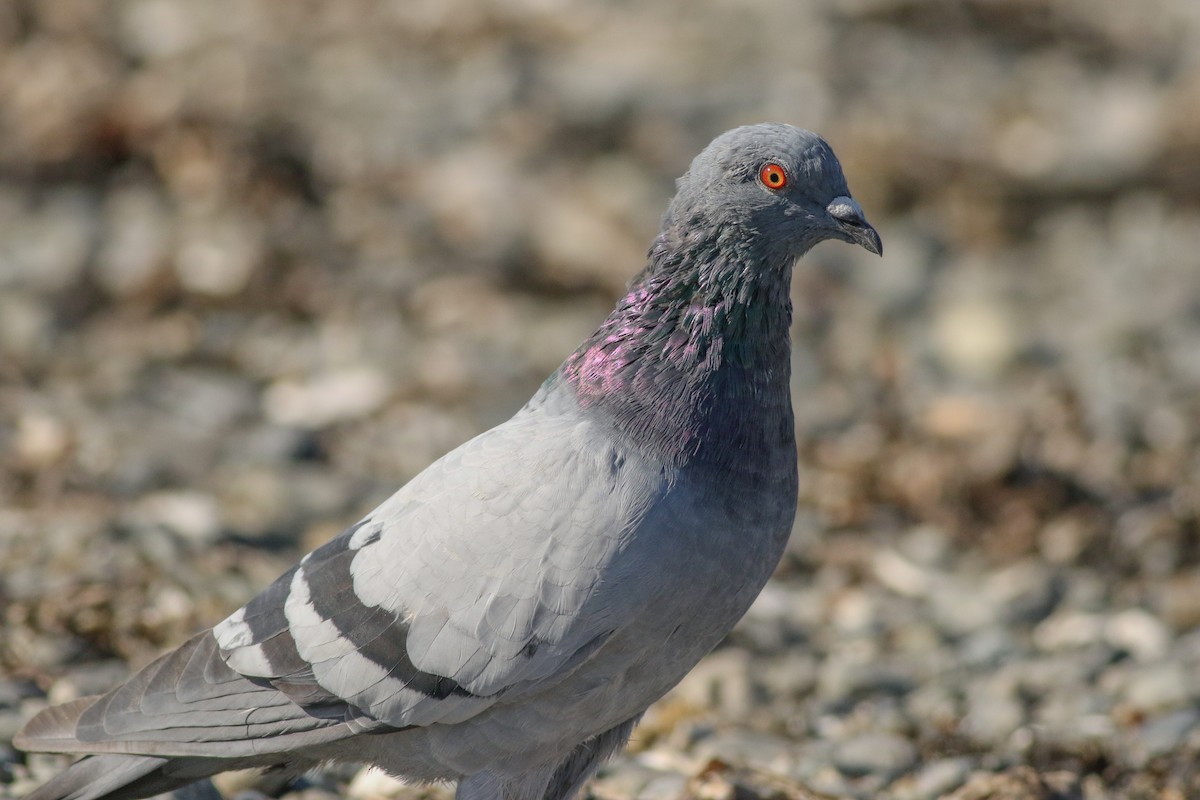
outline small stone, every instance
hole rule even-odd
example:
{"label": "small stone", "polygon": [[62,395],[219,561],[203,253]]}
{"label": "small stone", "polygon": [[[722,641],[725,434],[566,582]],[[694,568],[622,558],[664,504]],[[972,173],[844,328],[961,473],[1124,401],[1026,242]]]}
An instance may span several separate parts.
{"label": "small stone", "polygon": [[718,760],[727,763],[760,768],[775,772],[784,772],[789,769],[794,759],[795,746],[785,738],[770,734],[737,729],[730,729],[705,738],[696,745],[693,753],[700,761]]}
{"label": "small stone", "polygon": [[893,663],[885,663],[873,660],[863,662],[830,657],[821,664],[817,688],[818,698],[832,704],[842,704],[849,698],[873,694],[901,696],[912,690],[915,684],[914,678],[908,669]]}
{"label": "small stone", "polygon": [[1069,610],[1062,610],[1043,620],[1033,631],[1033,642],[1042,651],[1055,651],[1081,648],[1095,643],[1103,638],[1106,619],[1100,614],[1092,614]]}
{"label": "small stone", "polygon": [[641,763],[639,759],[619,756],[602,768],[599,775],[589,786],[590,792],[600,800],[626,800],[630,798],[653,798],[657,800],[674,800],[682,795],[689,778],[684,774],[656,769]]}
{"label": "small stone", "polygon": [[996,411],[980,398],[962,394],[944,394],[933,399],[926,410],[921,422],[929,432],[938,437],[968,441],[977,439],[996,426],[999,416]]}
{"label": "small stone", "polygon": [[47,186],[45,199],[29,209],[21,200],[9,205],[10,196],[0,196],[0,286],[16,278],[29,287],[49,291],[67,288],[78,282],[93,244],[96,224],[96,200],[92,192],[75,189],[53,189]]}
{"label": "small stone", "polygon": [[[0,707],[0,747],[3,748],[3,742],[10,742],[15,735],[22,726],[25,720],[21,716],[16,708],[12,708]],[[4,752],[0,749],[0,764],[4,761]]]}
{"label": "small stone", "polygon": [[806,782],[820,774],[828,772],[838,775],[837,771],[831,768],[835,743],[825,739],[805,737],[794,747],[793,764],[788,774],[800,781]]}
{"label": "small stone", "polygon": [[1191,701],[1193,697],[1195,682],[1191,673],[1181,662],[1171,661],[1140,667],[1131,674],[1125,683],[1122,698],[1123,703],[1140,713],[1149,713],[1178,707]]}
{"label": "small stone", "polygon": [[1179,751],[1184,745],[1190,733],[1200,725],[1200,710],[1188,708],[1154,717],[1142,725],[1131,737],[1131,749],[1126,753],[1130,761],[1138,767],[1142,767],[1152,759]]}
{"label": "small stone", "polygon": [[1104,629],[1105,639],[1115,648],[1129,652],[1137,661],[1148,662],[1162,658],[1167,652],[1170,646],[1171,634],[1164,624],[1147,611],[1135,608],[1122,611],[1111,617],[1106,623]]}
{"label": "small stone", "polygon": [[1082,746],[1111,737],[1116,730],[1112,713],[1112,701],[1106,694],[1097,691],[1084,680],[1065,680],[1042,688],[1042,697],[1033,710],[1033,721],[1039,732],[1039,741],[1054,742],[1067,747]]}
{"label": "small stone", "polygon": [[872,564],[876,577],[880,583],[898,594],[909,597],[921,597],[928,593],[932,579],[928,571],[892,549],[882,549],[875,556]]}
{"label": "small stone", "polygon": [[167,529],[194,543],[205,543],[214,541],[221,531],[220,511],[215,498],[211,495],[203,492],[187,490],[158,491],[143,497],[125,515],[125,522],[133,527],[144,528],[156,527]]}
{"label": "small stone", "polygon": [[[0,346],[6,357],[16,363],[27,358],[35,358],[45,352],[52,340],[53,316],[49,307],[39,302],[28,294],[4,287],[0,292]],[[4,281],[0,275],[0,286]]]}
{"label": "small stone", "polygon": [[50,414],[35,411],[21,415],[17,423],[13,452],[26,468],[37,470],[45,469],[60,461],[66,454],[71,444],[70,432],[64,423]]}
{"label": "small stone", "polygon": [[218,297],[232,296],[242,291],[262,257],[262,244],[258,233],[247,224],[231,217],[192,224],[182,232],[175,267],[181,283],[188,291]]}
{"label": "small stone", "polygon": [[171,223],[166,214],[164,200],[154,192],[139,188],[127,188],[116,191],[105,202],[105,229],[102,243],[96,258],[95,276],[100,285],[111,294],[122,297],[138,293],[149,287],[168,260]]}
{"label": "small stone", "polygon": [[[6,744],[0,743],[0,787],[11,785],[14,781],[16,776],[14,768],[21,758],[15,749]],[[0,788],[0,797],[6,797],[3,788]]]}
{"label": "small stone", "polygon": [[961,643],[959,649],[959,656],[962,662],[975,667],[994,667],[1013,659],[1020,651],[1018,644],[1007,628],[995,624],[969,634]]}
{"label": "small stone", "polygon": [[[210,779],[203,779],[176,789],[165,796],[172,800],[223,800],[222,796]],[[259,795],[252,800],[265,799],[265,796],[257,792],[247,792],[247,794]],[[239,794],[234,800],[242,800],[243,795]],[[165,800],[164,795],[159,795],[157,800]]]}
{"label": "small stone", "polygon": [[912,720],[929,732],[940,732],[952,729],[962,716],[962,702],[956,689],[938,681],[929,681],[920,685],[905,697],[905,709]]}
{"label": "small stone", "polygon": [[223,523],[240,537],[252,540],[261,536],[265,536],[292,522],[287,517],[292,499],[289,492],[288,472],[277,468],[261,467],[231,467],[215,477],[215,489]]}
{"label": "small stone", "polygon": [[1176,631],[1183,631],[1200,626],[1200,568],[1172,576],[1161,583],[1158,589],[1158,604],[1164,622]]}
{"label": "small stone", "polygon": [[958,790],[945,796],[944,800],[1081,800],[1079,777],[1070,772],[1039,773],[1030,767],[1018,766],[998,774],[976,773]]}
{"label": "small stone", "polygon": [[849,636],[860,636],[869,635],[879,628],[880,616],[876,598],[869,592],[856,589],[847,589],[836,596],[830,608],[830,622],[839,634]]}
{"label": "small stone", "polygon": [[1039,537],[1038,544],[1041,553],[1047,562],[1056,565],[1065,565],[1074,563],[1083,551],[1090,539],[1088,526],[1078,516],[1064,515],[1047,523]]}
{"label": "small stone", "polygon": [[984,585],[984,590],[998,606],[1004,620],[1010,623],[1032,623],[1041,620],[1051,612],[1060,600],[1063,590],[1062,584],[1055,572],[1039,562],[1027,560],[1012,565],[989,576]]}
{"label": "small stone", "polygon": [[962,733],[985,744],[995,745],[1005,741],[1025,722],[1025,710],[1017,694],[1017,688],[1013,680],[1003,674],[975,680],[967,692],[966,713],[961,722]]}
{"label": "small stone", "polygon": [[980,588],[977,581],[966,580],[953,576],[935,583],[930,592],[930,606],[931,614],[941,630],[950,635],[964,635],[994,622],[997,617],[997,611],[992,601]]}
{"label": "small stone", "polygon": [[744,718],[755,705],[754,687],[751,678],[751,658],[749,652],[739,649],[727,648],[713,653],[703,659],[671,692],[695,708],[717,711],[727,718],[735,719]]}
{"label": "small stone", "polygon": [[346,797],[350,800],[382,800],[403,796],[410,788],[410,784],[392,776],[380,769],[371,767],[360,771],[350,783],[346,791]]}
{"label": "small stone", "polygon": [[799,697],[813,690],[818,678],[819,668],[817,659],[810,653],[803,652],[795,648],[789,648],[778,657],[770,660],[758,667],[757,676],[758,681],[773,700],[785,700]]}
{"label": "small stone", "polygon": [[121,661],[115,660],[104,661],[94,661],[72,669],[52,685],[46,699],[48,703],[54,705],[70,701],[85,696],[101,694],[129,678],[129,667]]}
{"label": "small stone", "polygon": [[933,800],[960,787],[968,778],[973,767],[973,759],[963,757],[938,759],[923,766],[915,775],[907,796],[915,800]]}
{"label": "small stone", "polygon": [[859,777],[870,774],[881,775],[889,779],[910,769],[917,760],[916,747],[908,740],[894,734],[879,732],[868,732],[854,737],[837,745],[833,754],[833,765],[846,776]]}
{"label": "small stone", "polygon": [[826,766],[825,768],[816,772],[806,780],[806,787],[823,797],[846,798],[862,798],[862,793],[855,791],[852,780],[831,766]]}
{"label": "small stone", "polygon": [[940,527],[926,524],[914,526],[906,531],[897,543],[898,553],[903,557],[925,568],[943,567],[948,564],[953,550],[953,546],[950,535]]}
{"label": "small stone", "polygon": [[364,366],[323,373],[307,381],[285,379],[276,382],[267,389],[262,400],[264,412],[271,421],[281,425],[291,425],[312,429],[321,428],[334,423],[367,415],[380,408],[386,401],[391,392],[390,382],[380,371]]}
{"label": "small stone", "polygon": [[272,797],[282,792],[290,782],[288,777],[269,770],[251,768],[217,773],[210,778],[222,796],[229,798],[245,798],[245,800],[260,800],[265,797]]}
{"label": "small stone", "polygon": [[949,302],[938,308],[933,321],[933,339],[942,362],[955,373],[974,378],[992,378],[1011,362],[1016,350],[1017,342],[1011,315],[994,299],[983,297],[971,297]]}

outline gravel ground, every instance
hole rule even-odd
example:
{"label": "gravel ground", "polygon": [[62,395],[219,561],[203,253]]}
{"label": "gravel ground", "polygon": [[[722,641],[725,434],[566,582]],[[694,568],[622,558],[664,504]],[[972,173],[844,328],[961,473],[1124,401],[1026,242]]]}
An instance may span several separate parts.
{"label": "gravel ground", "polygon": [[[1200,6],[1192,0],[808,0],[589,2],[582,0],[340,0],[11,0],[0,14],[0,799],[19,796],[60,764],[10,749],[15,728],[44,704],[102,690],[202,625],[210,625],[449,448],[509,415],[602,317],[638,267],[676,177],[711,136],[735,124],[779,118],[829,137],[888,250],[883,261],[836,244],[819,247],[796,277],[795,387],[803,504],[786,561],[740,628],[649,714],[632,747],[595,782],[595,798],[977,800],[1200,797],[1200,117]],[[396,784],[375,772],[332,768],[291,783],[245,774],[218,781],[225,797],[318,800],[447,796]]]}

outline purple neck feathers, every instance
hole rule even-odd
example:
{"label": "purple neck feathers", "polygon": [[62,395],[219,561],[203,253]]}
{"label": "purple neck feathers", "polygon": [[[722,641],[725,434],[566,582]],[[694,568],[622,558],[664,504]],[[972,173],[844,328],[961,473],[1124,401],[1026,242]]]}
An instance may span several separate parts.
{"label": "purple neck feathers", "polygon": [[677,466],[697,457],[714,463],[747,456],[746,450],[778,444],[781,437],[794,447],[789,389],[791,305],[788,294],[791,263],[772,263],[756,254],[738,252],[722,244],[674,243],[665,232],[654,242],[649,265],[599,329],[564,364],[560,372],[583,408],[608,416],[618,430]]}

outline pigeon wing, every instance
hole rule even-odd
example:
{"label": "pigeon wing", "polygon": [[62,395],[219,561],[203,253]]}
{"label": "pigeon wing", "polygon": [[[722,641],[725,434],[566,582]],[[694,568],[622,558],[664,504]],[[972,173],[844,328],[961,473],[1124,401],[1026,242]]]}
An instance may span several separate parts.
{"label": "pigeon wing", "polygon": [[211,631],[205,631],[142,669],[127,682],[101,696],[84,698],[46,709],[32,718],[13,740],[18,747],[31,751],[77,753],[132,753],[161,756],[200,756],[206,758],[252,758],[271,753],[280,753],[345,737],[344,703],[336,714],[317,714],[314,708],[303,708],[267,683],[255,683],[231,669],[223,660]]}
{"label": "pigeon wing", "polygon": [[637,591],[603,592],[601,579],[656,496],[659,474],[636,466],[590,423],[527,411],[443,457],[352,528],[314,552],[270,588],[213,630],[227,664],[240,674],[267,681],[301,706],[332,707],[343,703],[347,717],[397,727],[459,722],[518,692],[560,679],[589,657],[638,605]]}
{"label": "pigeon wing", "polygon": [[357,733],[463,721],[501,700],[560,679],[593,654],[642,601],[635,591],[601,591],[601,576],[650,504],[655,485],[588,422],[545,417],[527,411],[444,456],[360,522],[314,552],[228,619],[165,655],[107,694],[48,709],[30,721],[19,737],[18,746],[42,751],[251,758],[318,745]]}

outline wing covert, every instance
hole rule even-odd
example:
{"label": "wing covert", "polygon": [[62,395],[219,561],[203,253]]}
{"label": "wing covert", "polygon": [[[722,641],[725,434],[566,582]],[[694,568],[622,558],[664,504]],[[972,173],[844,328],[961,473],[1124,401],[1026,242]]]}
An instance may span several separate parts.
{"label": "wing covert", "polygon": [[600,577],[660,490],[656,480],[639,481],[622,472],[633,464],[627,453],[614,458],[611,445],[590,423],[541,416],[534,425],[525,413],[463,445],[424,471],[360,522],[308,556],[299,565],[213,630],[228,665],[242,674],[267,680],[301,705],[343,702],[356,713],[395,727],[459,722],[528,687],[559,679],[597,650],[640,600],[631,593],[600,592]]}

